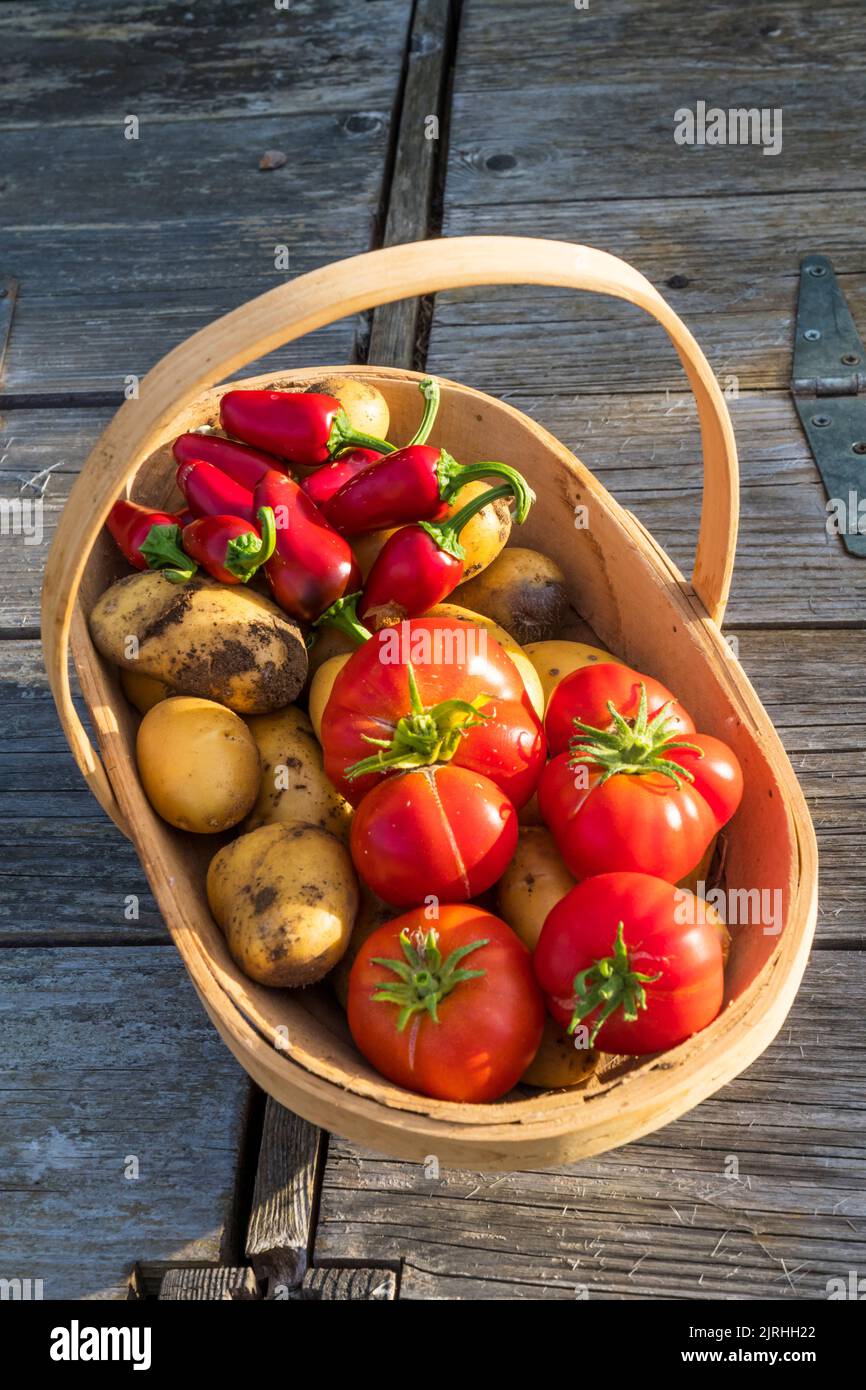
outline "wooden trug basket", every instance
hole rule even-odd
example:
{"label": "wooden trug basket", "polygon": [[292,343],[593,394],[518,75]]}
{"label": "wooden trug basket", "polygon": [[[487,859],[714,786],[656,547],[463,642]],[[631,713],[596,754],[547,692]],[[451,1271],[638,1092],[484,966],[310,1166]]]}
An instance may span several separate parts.
{"label": "wooden trug basket", "polygon": [[[123,404],[89,457],[66,506],[48,559],[43,594],[43,641],[47,670],[63,727],[79,766],[102,807],[134,842],[169,929],[204,1006],[223,1039],[251,1076],[275,1098],[310,1121],[388,1155],[418,1160],[432,1154],[447,1165],[506,1170],[554,1165],[607,1150],[648,1133],[685,1112],[747,1067],[772,1040],[786,1017],[806,965],[816,919],[817,851],[811,821],[789,761],[765,711],[719,630],[729,589],[738,521],[738,478],[735,444],[725,401],[696,341],[649,282],[627,264],[599,250],[546,240],[505,237],[464,237],[398,246],[345,260],[278,287],[218,320],[169,354],[142,380],[139,398]],[[236,968],[207,907],[202,878],[213,845],[173,830],[150,809],[137,777],[134,752],[136,717],[120,691],[116,674],[92,648],[85,619],[97,596],[123,569],[102,527],[111,504],[122,491],[163,505],[173,494],[170,442],[179,432],[217,421],[220,390],[213,385],[265,353],[332,321],[395,300],[475,285],[511,283],[552,285],[609,294],[639,305],[662,324],[676,347],[697,402],[703,454],[704,490],[694,574],[689,585],[647,532],[556,439],[512,407],[460,384],[443,381],[441,410],[432,442],[443,443],[464,462],[500,457],[524,472],[538,499],[516,541],[551,554],[567,576],[572,602],[607,647],[678,692],[701,728],[731,743],[744,768],[747,791],[728,833],[728,887],[782,892],[783,930],[773,937],[756,924],[735,928],[724,1009],[712,1026],[668,1053],[642,1061],[621,1060],[584,1089],[517,1093],[493,1105],[463,1105],[418,1097],[381,1078],[358,1054],[327,984],[304,991],[273,991],[256,985]],[[333,371],[372,380],[389,400],[394,439],[409,438],[418,416],[417,374],[388,368],[341,366],[258,378],[245,385],[290,385]],[[69,641],[100,752],[93,749],[69,696]],[[588,527],[575,527],[577,506],[588,508]]]}

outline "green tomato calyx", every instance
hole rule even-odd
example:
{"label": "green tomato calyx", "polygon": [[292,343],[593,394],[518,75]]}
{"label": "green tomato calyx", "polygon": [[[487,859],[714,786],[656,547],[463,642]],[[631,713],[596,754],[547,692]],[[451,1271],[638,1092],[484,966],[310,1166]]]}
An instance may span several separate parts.
{"label": "green tomato calyx", "polygon": [[619,921],[612,955],[600,959],[576,976],[574,981],[575,1009],[567,1032],[573,1034],[581,1021],[596,1010],[600,1010],[589,1037],[589,1045],[593,1046],[601,1027],[616,1010],[621,1009],[625,1020],[631,1022],[636,1021],[639,1011],[647,1007],[645,986],[658,980],[662,974],[649,975],[632,970],[624,939],[624,923]]}
{"label": "green tomato calyx", "polygon": [[486,970],[458,968],[461,961],[472,952],[489,944],[489,939],[480,939],[461,947],[455,948],[443,962],[438,944],[439,934],[432,928],[426,932],[419,930],[411,934],[405,929],[399,934],[404,960],[371,958],[371,962],[393,971],[399,979],[378,986],[372,996],[373,1001],[389,1002],[400,1007],[396,1028],[402,1032],[411,1018],[417,1013],[426,1012],[435,1023],[439,1023],[438,1004],[461,982],[485,976]]}
{"label": "green tomato calyx", "polygon": [[575,727],[579,732],[569,743],[572,756],[568,765],[593,764],[603,769],[599,786],[615,775],[645,775],[656,773],[667,776],[680,788],[683,782],[694,782],[694,774],[668,755],[673,749],[687,749],[703,757],[703,751],[696,745],[680,739],[674,727],[676,721],[667,713],[669,701],[649,720],[646,687],[641,681],[638,713],[633,720],[626,720],[611,701],[606,702],[613,724],[606,730],[574,720]]}
{"label": "green tomato calyx", "polygon": [[407,669],[411,707],[410,712],[398,720],[391,738],[378,739],[364,734],[364,741],[379,748],[378,752],[346,768],[343,775],[349,780],[371,773],[412,769],[450,761],[469,730],[483,723],[488,717],[480,709],[491,697],[481,694],[472,701],[450,699],[426,709],[421,699],[412,665],[407,661]]}

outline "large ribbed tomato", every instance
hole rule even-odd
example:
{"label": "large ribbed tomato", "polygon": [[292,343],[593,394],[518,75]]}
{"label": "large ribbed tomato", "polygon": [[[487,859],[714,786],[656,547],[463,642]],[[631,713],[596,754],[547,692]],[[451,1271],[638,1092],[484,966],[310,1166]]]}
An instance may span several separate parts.
{"label": "large ribbed tomato", "polygon": [[434,898],[441,903],[463,902],[486,891],[503,874],[514,853],[518,836],[517,814],[511,800],[488,778],[451,762],[406,772],[379,782],[362,800],[353,817],[350,839],[352,857],[360,877],[384,901],[403,908]]}
{"label": "large ribbed tomato", "polygon": [[587,1044],[607,1052],[641,1055],[672,1047],[711,1023],[722,1005],[724,981],[723,950],[725,931],[713,910],[692,895],[654,876],[626,872],[604,874],[585,879],[557,903],[546,918],[533,959],[535,974],[555,1019],[572,1029],[582,1022],[589,1029]]}
{"label": "large ribbed tomato", "polygon": [[742,771],[733,752],[717,738],[694,732],[694,721],[663,686],[627,668],[608,663],[579,669],[564,679],[553,693],[546,721],[553,758],[543,771],[538,790],[538,805],[570,872],[579,880],[593,874],[624,870],[653,874],[676,884],[698,864],[711,840],[737,809],[743,793]]}
{"label": "large ribbed tomato", "polygon": [[[342,795],[354,805],[385,778],[414,767],[451,763],[486,776],[520,808],[534,793],[547,754],[544,735],[517,667],[486,629],[449,617],[426,617],[381,630],[354,651],[336,679],[323,716],[322,737],[325,771]],[[345,772],[360,765],[362,769],[349,778]]]}
{"label": "large ribbed tomato", "polygon": [[409,1089],[446,1100],[477,1103],[497,1100],[515,1085],[538,1050],[544,1021],[544,1002],[534,978],[529,951],[504,922],[474,905],[443,906],[432,922],[425,909],[415,909],[383,925],[363,943],[349,977],[348,1022],[357,1047],[384,1076]]}

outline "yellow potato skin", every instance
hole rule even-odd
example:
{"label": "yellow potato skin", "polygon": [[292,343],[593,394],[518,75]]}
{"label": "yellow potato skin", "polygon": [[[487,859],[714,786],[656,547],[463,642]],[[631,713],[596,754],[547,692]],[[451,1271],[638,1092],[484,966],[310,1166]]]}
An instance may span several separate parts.
{"label": "yellow potato skin", "polygon": [[522,1083],[544,1089],[559,1089],[584,1083],[593,1075],[597,1064],[597,1055],[590,1049],[575,1047],[573,1038],[549,1015],[546,1019],[541,1043],[534,1059],[521,1078]]}
{"label": "yellow potato skin", "polygon": [[249,977],[266,986],[287,989],[316,983],[337,963],[347,948],[359,903],[358,884],[347,848],[334,836],[317,826],[274,824],[261,827],[232,841],[214,856],[207,874],[207,895],[212,914],[223,931],[233,959]]}
{"label": "yellow potato skin", "polygon": [[497,621],[522,645],[552,638],[563,622],[568,602],[564,575],[557,564],[541,552],[518,546],[507,546],[481,574],[464,581],[455,592],[456,601]]}
{"label": "yellow potato skin", "polygon": [[260,777],[260,763],[255,741],[242,719],[224,706],[195,697],[176,696],[156,703],[145,715],[137,732],[136,751],[139,773],[147,797],[158,814],[176,828],[200,834],[216,833],[229,829],[243,819],[256,799]]}
{"label": "yellow potato skin", "polygon": [[584,643],[560,640],[545,640],[526,644],[525,653],[533,665],[540,679],[543,691],[545,709],[556,686],[565,676],[587,665],[606,663],[624,664],[617,657],[603,649]]}
{"label": "yellow potato skin", "polygon": [[499,914],[531,951],[535,949],[546,917],[555,905],[574,887],[576,882],[563,864],[552,836],[546,828],[526,825],[519,830],[518,843],[512,860],[498,884]]}
{"label": "yellow potato skin", "polygon": [[271,714],[248,716],[246,722],[255,741],[261,762],[261,776],[258,795],[245,824],[246,830],[277,823],[303,823],[318,826],[346,841],[351,823],[352,809],[336,790],[324,772],[322,752],[310,718],[294,705]]}
{"label": "yellow potato skin", "polygon": [[219,701],[239,713],[262,713],[288,705],[302,689],[307,673],[306,647],[298,625],[270,599],[245,586],[228,586],[197,576],[183,584],[174,584],[158,571],[142,571],[121,579],[100,596],[89,617],[90,632],[99,651],[116,665],[163,682],[175,692]]}
{"label": "yellow potato skin", "polygon": [[162,682],[132,670],[120,668],[120,678],[121,686],[127,699],[143,715],[155,705],[172,694],[171,690]]}
{"label": "yellow potato skin", "polygon": [[331,656],[316,672],[310,688],[308,705],[310,721],[316,737],[321,743],[322,718],[334,684],[338,675],[350,658],[351,652]]}
{"label": "yellow potato skin", "polygon": [[376,438],[386,440],[390,426],[389,408],[383,394],[371,383],[350,377],[332,375],[319,378],[304,389],[310,392],[326,394],[336,397],[340,402],[353,428]]}

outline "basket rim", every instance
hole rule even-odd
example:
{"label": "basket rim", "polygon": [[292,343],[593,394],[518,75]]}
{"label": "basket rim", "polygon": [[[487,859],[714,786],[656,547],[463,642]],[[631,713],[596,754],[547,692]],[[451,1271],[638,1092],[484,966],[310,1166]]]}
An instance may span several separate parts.
{"label": "basket rim", "polygon": [[[399,1105],[330,1077],[275,1045],[273,1035],[225,984],[199,934],[174,926],[169,909],[163,908],[173,938],[206,1009],[226,1041],[265,1076],[292,1087],[309,1101],[310,1108],[347,1116],[352,1123],[329,1126],[346,1134],[355,1124],[368,1135],[371,1120],[378,1126],[427,1138],[431,1144],[444,1139],[521,1146],[537,1137],[563,1137],[579,1129],[596,1135],[580,1146],[583,1154],[610,1147],[603,1137],[612,1120],[630,1110],[630,1139],[647,1133],[705,1098],[755,1060],[778,1032],[798,990],[811,945],[817,914],[817,843],[803,794],[778,735],[740,665],[686,581],[657,542],[557,438],[509,403],[436,373],[443,389],[479,400],[537,433],[541,440],[615,518],[634,544],[651,552],[651,565],[670,582],[684,620],[700,626],[702,643],[725,660],[716,667],[717,676],[727,678],[727,693],[768,756],[783,788],[793,842],[798,850],[798,872],[790,894],[784,927],[772,953],[755,978],[709,1027],[679,1046],[587,1094],[580,1090],[552,1091],[486,1106],[432,1100],[398,1088],[406,1101]],[[279,369],[223,383],[202,392],[177,415],[199,413],[228,390],[254,386],[303,384],[332,374],[387,383],[420,381],[427,373],[368,364],[341,364],[299,369]],[[88,662],[79,633],[72,634],[75,666]],[[724,1045],[734,1030],[746,1028],[736,1051]],[[158,453],[177,432],[176,420],[150,455]],[[637,1087],[641,1091],[638,1111],[632,1105]]]}

